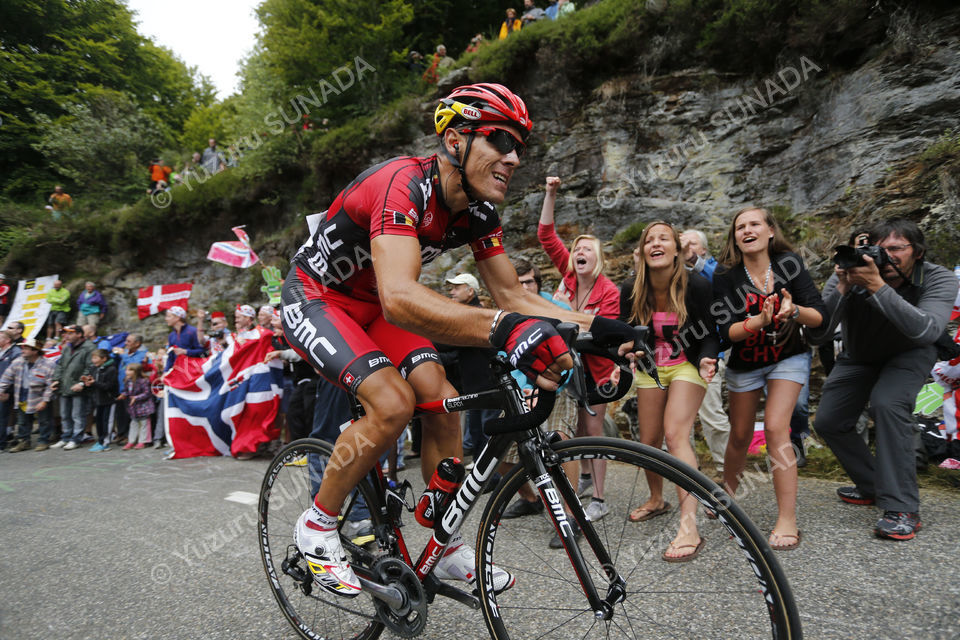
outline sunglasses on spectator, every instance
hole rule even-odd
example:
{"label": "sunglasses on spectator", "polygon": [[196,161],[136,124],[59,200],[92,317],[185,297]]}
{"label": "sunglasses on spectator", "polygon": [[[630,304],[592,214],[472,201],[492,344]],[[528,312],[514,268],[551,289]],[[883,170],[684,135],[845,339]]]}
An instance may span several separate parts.
{"label": "sunglasses on spectator", "polygon": [[480,127],[473,129],[463,129],[463,133],[474,133],[483,135],[492,146],[502,155],[507,155],[512,151],[516,151],[518,158],[523,156],[526,150],[525,144],[520,141],[507,130],[499,128],[489,127]]}

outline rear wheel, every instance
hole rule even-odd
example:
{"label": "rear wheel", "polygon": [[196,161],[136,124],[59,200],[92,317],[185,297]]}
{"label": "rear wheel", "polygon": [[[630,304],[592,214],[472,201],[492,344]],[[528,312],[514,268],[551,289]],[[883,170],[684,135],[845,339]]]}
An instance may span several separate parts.
{"label": "rear wheel", "polygon": [[[259,538],[262,561],[272,591],[286,618],[303,638],[370,640],[377,638],[382,632],[383,624],[377,620],[377,613],[372,598],[363,592],[355,598],[341,598],[327,593],[314,584],[304,559],[294,545],[294,528],[301,513],[311,506],[332,449],[331,445],[321,440],[306,439],[293,442],[282,449],[273,460],[263,480],[259,502]],[[341,531],[347,526],[355,535],[363,518],[372,518],[372,525],[379,524],[379,511],[366,509],[366,504],[378,504],[373,489],[365,479],[344,503],[342,510]],[[359,545],[369,540],[365,538],[352,538]]]}
{"label": "rear wheel", "polygon": [[[636,443],[605,438],[578,438],[553,445],[562,462],[593,459],[607,460],[606,503],[610,512],[591,524],[612,561],[613,567],[626,583],[626,599],[614,605],[610,619],[597,619],[565,552],[547,548],[555,528],[543,515],[501,520],[502,512],[518,497],[517,490],[528,480],[525,468],[517,465],[495,489],[482,516],[477,545],[482,608],[491,636],[497,640],[540,638],[739,638],[772,638],[797,640],[802,637],[798,614],[786,577],[760,531],[718,486],[703,475],[661,451]],[[698,509],[697,527],[704,544],[696,559],[682,563],[666,563],[660,556],[677,534],[680,522],[676,486],[690,492],[685,499],[694,500],[720,514],[719,521],[705,518],[705,509]],[[645,470],[658,474],[664,481],[663,497],[674,506],[669,512],[642,522],[629,522],[628,513],[649,498]],[[577,539],[601,599],[607,595],[608,581],[585,536]],[[498,595],[487,585],[487,565],[492,563],[516,575],[516,586]]]}

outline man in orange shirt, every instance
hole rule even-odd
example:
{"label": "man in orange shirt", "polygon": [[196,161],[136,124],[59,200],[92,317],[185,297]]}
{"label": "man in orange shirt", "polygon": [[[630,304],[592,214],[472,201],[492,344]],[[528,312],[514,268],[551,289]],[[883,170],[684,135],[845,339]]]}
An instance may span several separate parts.
{"label": "man in orange shirt", "polygon": [[154,193],[165,188],[169,183],[169,177],[172,171],[171,167],[161,164],[161,159],[155,159],[149,168],[151,179],[147,193],[152,195]]}
{"label": "man in orange shirt", "polygon": [[64,193],[62,186],[56,185],[53,193],[48,198],[48,205],[46,209],[52,212],[54,219],[58,219],[64,211],[72,207],[72,197],[68,194]]}

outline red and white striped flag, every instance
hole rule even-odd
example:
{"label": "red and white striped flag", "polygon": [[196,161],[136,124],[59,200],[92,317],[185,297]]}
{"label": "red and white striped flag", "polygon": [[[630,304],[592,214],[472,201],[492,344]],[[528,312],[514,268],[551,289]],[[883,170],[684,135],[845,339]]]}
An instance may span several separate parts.
{"label": "red and white striped flag", "polygon": [[240,241],[228,241],[216,242],[211,245],[207,259],[238,268],[247,268],[258,262],[259,258],[251,247],[249,238],[242,225],[231,228]]}
{"label": "red and white striped flag", "polygon": [[157,285],[139,289],[137,304],[139,318],[142,320],[149,316],[160,312],[174,306],[181,306],[186,312],[192,289],[192,283],[179,283],[181,284]]}

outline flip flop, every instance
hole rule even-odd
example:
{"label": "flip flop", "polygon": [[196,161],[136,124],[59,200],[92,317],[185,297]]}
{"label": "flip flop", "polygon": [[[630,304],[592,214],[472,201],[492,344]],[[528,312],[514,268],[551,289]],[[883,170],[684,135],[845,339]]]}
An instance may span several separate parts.
{"label": "flip flop", "polygon": [[791,544],[785,544],[777,545],[770,543],[771,549],[778,551],[784,551],[796,549],[799,546],[802,539],[802,531],[798,530],[797,535],[787,534],[782,534],[771,531],[771,536],[778,536],[781,538],[795,538],[795,542]]}
{"label": "flip flop", "polygon": [[[676,546],[671,542],[668,547],[661,556],[664,561],[672,563],[679,563],[692,561],[699,555],[705,544],[705,538],[701,537],[700,542],[696,545],[689,544]],[[672,549],[677,550],[684,549],[686,548],[694,548],[693,552],[687,555],[676,557],[667,556],[666,553]]]}
{"label": "flip flop", "polygon": [[[661,508],[650,510],[639,507],[630,512],[627,519],[632,522],[641,522],[646,521],[663,514],[667,513],[671,508],[670,502],[664,502],[664,504]],[[645,512],[643,516],[634,516],[639,512]]]}

